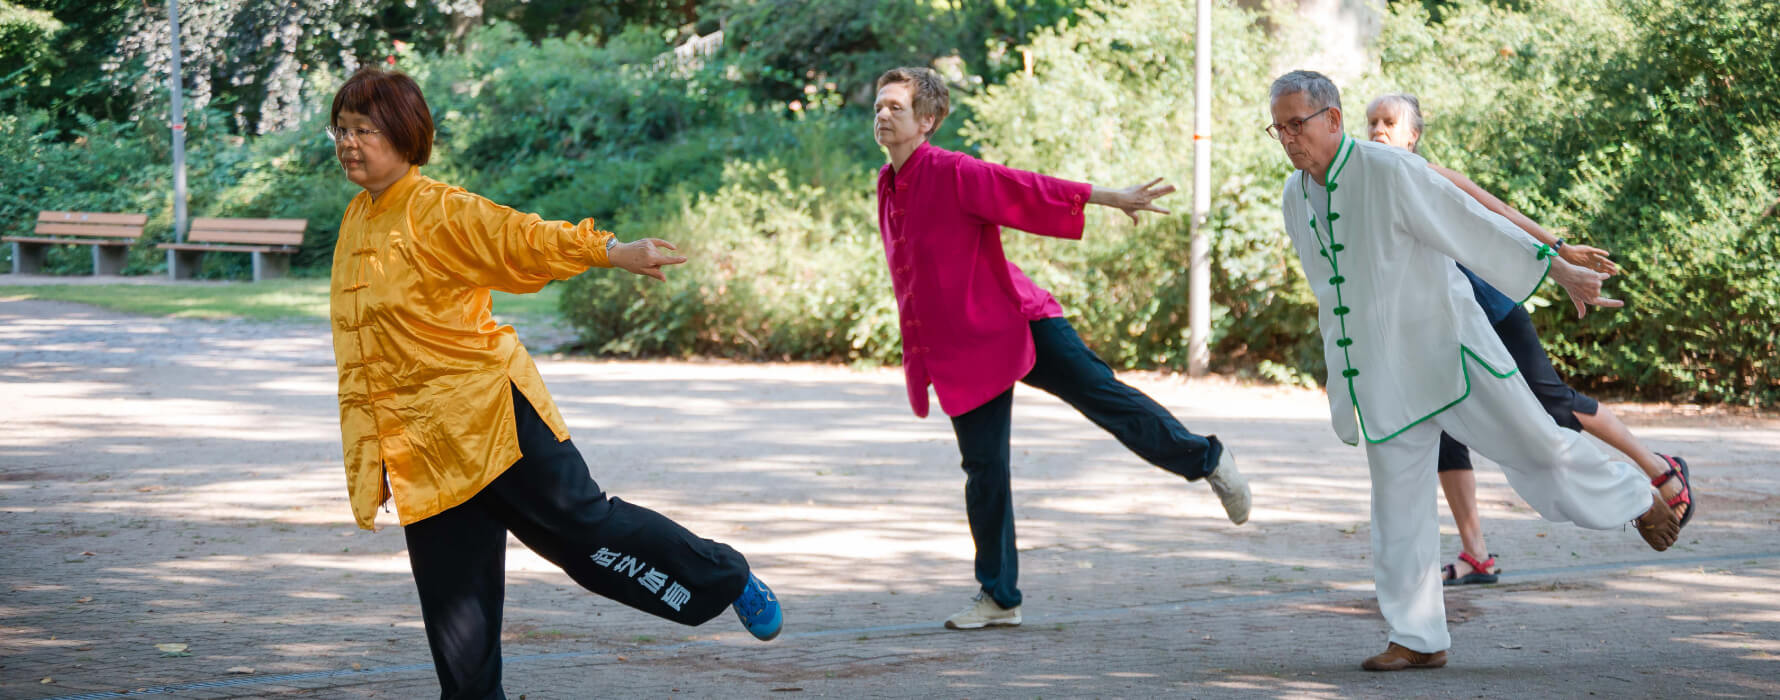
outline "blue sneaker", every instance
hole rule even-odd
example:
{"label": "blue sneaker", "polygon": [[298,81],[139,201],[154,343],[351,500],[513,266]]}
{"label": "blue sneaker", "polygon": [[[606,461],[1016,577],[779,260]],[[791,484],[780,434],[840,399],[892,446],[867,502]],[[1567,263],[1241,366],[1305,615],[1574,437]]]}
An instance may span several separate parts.
{"label": "blue sneaker", "polygon": [[753,636],[762,641],[770,641],[778,636],[782,627],[782,610],[772,590],[751,573],[744,591],[732,605],[742,623]]}

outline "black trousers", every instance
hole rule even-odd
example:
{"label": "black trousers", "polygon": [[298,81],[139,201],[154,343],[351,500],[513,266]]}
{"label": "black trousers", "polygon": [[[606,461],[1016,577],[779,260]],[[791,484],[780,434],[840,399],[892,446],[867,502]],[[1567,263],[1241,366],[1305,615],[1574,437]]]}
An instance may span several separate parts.
{"label": "black trousers", "polygon": [[527,547],[558,566],[584,588],[644,612],[688,625],[698,625],[712,618],[736,600],[746,584],[750,570],[743,556],[728,546],[698,537],[673,521],[653,511],[607,496],[589,475],[588,467],[571,441],[559,442],[525,397],[514,388],[515,423],[523,457],[469,501],[404,528],[427,635],[444,698],[502,698],[500,641],[507,533],[511,532]]}
{"label": "black trousers", "polygon": [[[1171,413],[1144,394],[1118,380],[1108,366],[1083,343],[1071,325],[1063,318],[1048,318],[1030,323],[1037,356],[1035,365],[1022,382],[1057,396],[1151,464],[1193,481],[1212,473],[1224,449],[1215,436],[1197,436],[1186,429]],[[1023,597],[1017,585],[1018,569],[1010,479],[1011,408],[1014,394],[1012,388],[980,407],[952,419],[967,477],[965,490],[967,515],[976,550],[975,572],[982,589],[1004,608],[1020,605]]]}
{"label": "black trousers", "polygon": [[[1541,405],[1561,427],[1580,432],[1583,428],[1575,413],[1594,415],[1600,406],[1596,400],[1573,389],[1563,382],[1552,365],[1527,312],[1517,305],[1511,313],[1493,327]],[[1469,447],[1442,432],[1438,460],[1438,471],[1472,470]]]}

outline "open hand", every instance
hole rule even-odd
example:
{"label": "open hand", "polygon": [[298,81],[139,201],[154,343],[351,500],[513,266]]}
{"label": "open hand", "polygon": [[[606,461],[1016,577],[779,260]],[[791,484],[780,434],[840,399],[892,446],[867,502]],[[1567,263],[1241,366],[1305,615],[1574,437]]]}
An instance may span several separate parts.
{"label": "open hand", "polygon": [[1572,264],[1561,258],[1551,260],[1550,277],[1565,289],[1577,310],[1578,318],[1584,318],[1588,305],[1599,306],[1605,308],[1616,308],[1624,306],[1624,302],[1602,296],[1602,282],[1610,276],[1608,274],[1587,269]]}
{"label": "open hand", "polygon": [[1176,191],[1174,185],[1161,185],[1163,178],[1158,178],[1145,184],[1132,186],[1121,189],[1108,189],[1096,188],[1090,201],[1119,209],[1128,215],[1134,224],[1139,222],[1138,212],[1147,211],[1168,214],[1169,210],[1154,205],[1152,201]]}
{"label": "open hand", "polygon": [[1563,259],[1571,264],[1611,276],[1619,272],[1617,265],[1611,260],[1607,251],[1589,246],[1576,244],[1565,244],[1558,252]]}
{"label": "open hand", "polygon": [[664,240],[652,238],[645,238],[614,246],[608,253],[608,259],[614,266],[639,275],[648,276],[665,282],[665,274],[661,268],[666,265],[682,264],[688,259],[683,256],[669,254],[661,250],[678,251],[675,246]]}

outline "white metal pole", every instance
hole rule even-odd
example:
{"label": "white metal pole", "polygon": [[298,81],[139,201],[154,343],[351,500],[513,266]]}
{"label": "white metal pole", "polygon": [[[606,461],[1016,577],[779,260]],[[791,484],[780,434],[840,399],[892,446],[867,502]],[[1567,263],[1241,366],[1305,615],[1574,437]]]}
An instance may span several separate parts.
{"label": "white metal pole", "polygon": [[187,229],[187,201],[185,155],[185,128],[182,99],[182,60],[181,56],[178,0],[167,0],[171,37],[171,68],[170,75],[172,150],[174,189],[174,232],[175,242],[182,242]]}
{"label": "white metal pole", "polygon": [[1210,297],[1209,243],[1205,229],[1210,209],[1210,133],[1212,128],[1210,95],[1211,75],[1210,65],[1211,43],[1211,0],[1197,0],[1195,51],[1195,96],[1193,209],[1190,222],[1189,339],[1188,369],[1191,376],[1203,376],[1207,371],[1209,356],[1208,350]]}

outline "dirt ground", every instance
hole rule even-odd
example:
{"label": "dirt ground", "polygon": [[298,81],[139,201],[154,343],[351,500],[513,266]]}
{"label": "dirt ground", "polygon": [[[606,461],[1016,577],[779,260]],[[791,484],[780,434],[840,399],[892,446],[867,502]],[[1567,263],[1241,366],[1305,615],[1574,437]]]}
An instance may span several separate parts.
{"label": "dirt ground", "polygon": [[[772,644],[753,642],[728,615],[693,629],[656,620],[588,594],[516,542],[510,544],[505,639],[507,692],[517,698],[691,695],[695,697],[1367,697],[1780,695],[1780,419],[1673,406],[1613,406],[1653,448],[1690,458],[1702,509],[1675,549],[1654,554],[1630,530],[1590,531],[1540,520],[1510,491],[1496,466],[1479,459],[1479,493],[1491,548],[1508,571],[1501,585],[1448,590],[1453,663],[1437,673],[1364,674],[1357,662],[1384,647],[1384,629],[1371,596],[1365,454],[1335,440],[1321,392],[1137,373],[1124,375],[1199,432],[1219,435],[1254,482],[1255,512],[1248,526],[1230,526],[1209,489],[1147,466],[1058,401],[1033,390],[1017,392],[1013,464],[1027,624],[1015,630],[949,633],[938,624],[974,591],[956,450],[948,422],[909,415],[898,372],[809,365],[589,361],[540,355],[540,366],[596,479],[611,493],[667,513],[701,534],[735,545],[785,601],[786,635]],[[325,324],[194,321],[126,316],[74,304],[0,299],[0,681],[0,697],[424,697],[437,694],[399,527],[387,513],[377,533],[354,528],[345,499],[332,354]],[[1444,553],[1456,553],[1455,531],[1443,520]]]}

